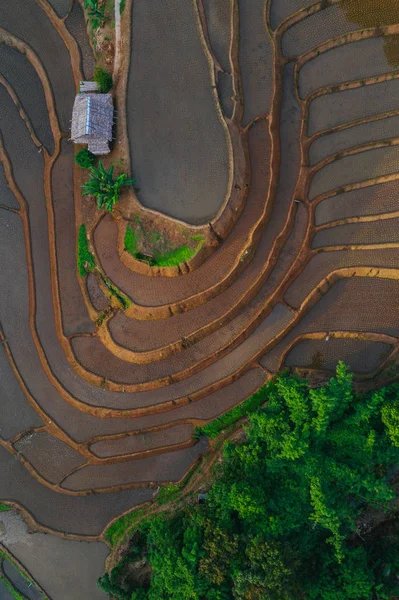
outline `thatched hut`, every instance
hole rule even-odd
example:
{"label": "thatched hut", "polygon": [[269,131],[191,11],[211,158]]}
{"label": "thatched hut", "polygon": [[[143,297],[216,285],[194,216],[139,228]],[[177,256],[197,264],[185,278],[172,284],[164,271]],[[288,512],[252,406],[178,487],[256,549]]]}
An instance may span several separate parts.
{"label": "thatched hut", "polygon": [[82,144],[88,144],[88,150],[96,155],[103,155],[110,153],[109,143],[112,139],[112,133],[114,117],[114,111],[112,98],[111,94],[87,93],[83,93],[76,96],[73,108],[71,131],[71,138],[75,143]]}

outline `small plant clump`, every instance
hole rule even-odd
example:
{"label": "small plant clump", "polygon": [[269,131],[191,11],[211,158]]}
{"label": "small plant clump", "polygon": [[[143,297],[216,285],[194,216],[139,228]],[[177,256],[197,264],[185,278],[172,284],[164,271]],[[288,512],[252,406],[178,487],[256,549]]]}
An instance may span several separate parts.
{"label": "small plant clump", "polygon": [[97,84],[98,88],[101,93],[108,93],[113,85],[113,80],[111,74],[106,71],[98,65],[95,69],[93,79]]}
{"label": "small plant clump", "polygon": [[11,509],[11,507],[4,503],[0,502],[0,512],[4,512],[12,510]]}
{"label": "small plant clump", "polygon": [[128,179],[126,174],[121,174],[114,178],[114,164],[107,171],[101,160],[97,169],[95,166],[90,167],[90,178],[82,185],[83,196],[92,195],[96,198],[98,208],[112,212],[115,205],[119,198],[122,187],[133,184],[134,180]]}
{"label": "small plant clump", "polygon": [[87,273],[92,272],[96,265],[94,257],[91,253],[89,249],[85,224],[81,224],[79,229],[77,245],[77,256],[78,270],[81,277],[84,277]]}
{"label": "small plant clump", "polygon": [[82,148],[82,149],[78,151],[75,155],[75,163],[79,165],[82,169],[87,169],[94,165],[96,158],[94,154],[90,152],[87,148]]}

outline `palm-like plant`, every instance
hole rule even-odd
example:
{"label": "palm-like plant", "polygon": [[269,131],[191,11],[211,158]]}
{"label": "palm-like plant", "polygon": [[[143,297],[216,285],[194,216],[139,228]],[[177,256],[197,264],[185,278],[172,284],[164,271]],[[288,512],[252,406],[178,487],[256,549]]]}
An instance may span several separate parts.
{"label": "palm-like plant", "polygon": [[90,178],[82,185],[83,196],[91,195],[95,196],[97,202],[97,206],[100,210],[104,209],[112,213],[114,207],[118,200],[120,195],[120,191],[123,186],[134,184],[135,180],[127,178],[127,175],[123,173],[114,178],[114,167],[112,164],[107,172],[101,160],[97,168],[93,166],[90,169]]}
{"label": "palm-like plant", "polygon": [[105,6],[98,6],[98,0],[84,0],[84,8],[88,10],[88,14],[90,22],[93,27],[99,26],[103,26],[105,22],[106,17],[105,16]]}

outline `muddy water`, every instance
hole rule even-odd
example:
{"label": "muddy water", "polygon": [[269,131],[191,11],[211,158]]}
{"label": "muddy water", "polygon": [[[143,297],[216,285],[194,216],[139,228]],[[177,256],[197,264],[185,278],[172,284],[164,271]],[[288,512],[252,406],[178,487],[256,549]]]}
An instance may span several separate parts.
{"label": "muddy water", "polygon": [[[340,6],[348,21],[354,22],[364,28],[375,27],[394,24],[399,22],[399,4],[398,0],[345,0]],[[392,36],[385,39],[384,48],[387,60],[392,67],[399,67],[399,36]]]}

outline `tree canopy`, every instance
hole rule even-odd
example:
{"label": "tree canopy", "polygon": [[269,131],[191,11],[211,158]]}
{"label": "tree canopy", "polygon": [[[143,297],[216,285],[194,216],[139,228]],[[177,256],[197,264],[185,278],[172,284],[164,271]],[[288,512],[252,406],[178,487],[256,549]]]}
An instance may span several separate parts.
{"label": "tree canopy", "polygon": [[249,600],[363,600],[388,599],[399,592],[396,576],[399,572],[398,526],[392,506],[395,495],[393,487],[393,466],[399,463],[399,386],[395,384],[364,395],[354,394],[352,376],[340,362],[335,375],[326,386],[311,389],[306,380],[284,374],[270,385],[267,404],[251,416],[244,441],[225,444],[223,461],[215,472],[205,503],[187,502],[183,508],[141,521],[123,561],[100,581],[104,590],[112,591],[113,597],[128,600],[222,600],[226,599]]}

